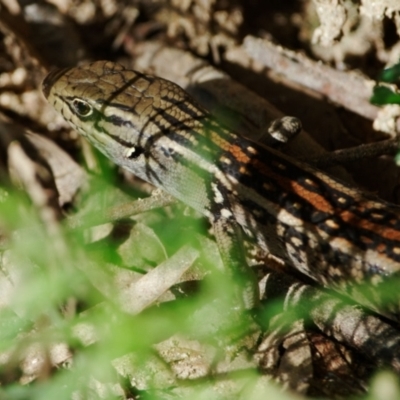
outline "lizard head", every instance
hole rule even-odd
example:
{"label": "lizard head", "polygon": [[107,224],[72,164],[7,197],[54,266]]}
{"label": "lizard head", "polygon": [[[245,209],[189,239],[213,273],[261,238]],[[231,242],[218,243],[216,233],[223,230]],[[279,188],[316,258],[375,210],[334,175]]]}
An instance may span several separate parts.
{"label": "lizard head", "polygon": [[[202,160],[197,149],[201,140],[207,140],[202,133],[202,118],[207,118],[208,114],[192,100],[188,94],[176,84],[167,80],[127,69],[122,65],[107,61],[98,61],[78,67],[54,70],[49,73],[42,83],[42,91],[46,98],[71,126],[116,164],[131,171],[137,176],[176,195],[187,198],[187,191],[195,191],[184,179],[191,173],[188,164],[198,165],[203,162],[201,169],[213,168],[209,162]],[[201,176],[194,176],[193,181],[202,180]]]}

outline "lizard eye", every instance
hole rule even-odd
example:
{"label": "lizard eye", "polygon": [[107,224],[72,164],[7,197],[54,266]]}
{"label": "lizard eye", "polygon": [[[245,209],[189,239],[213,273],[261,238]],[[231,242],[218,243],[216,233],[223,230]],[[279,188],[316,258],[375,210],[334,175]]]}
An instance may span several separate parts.
{"label": "lizard eye", "polygon": [[74,99],[72,103],[73,106],[77,114],[82,117],[87,117],[92,114],[93,110],[92,106],[90,105],[86,102],[80,99]]}

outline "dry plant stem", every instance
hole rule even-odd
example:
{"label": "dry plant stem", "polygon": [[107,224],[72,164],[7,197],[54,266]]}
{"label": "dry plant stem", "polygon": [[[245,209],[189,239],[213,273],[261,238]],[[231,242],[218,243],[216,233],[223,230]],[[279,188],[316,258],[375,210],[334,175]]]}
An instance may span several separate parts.
{"label": "dry plant stem", "polygon": [[43,186],[51,181],[51,168],[41,156],[40,151],[37,146],[38,143],[37,136],[32,134],[28,135],[20,125],[11,122],[2,114],[0,114],[0,145],[8,155],[8,166],[12,175],[25,189],[34,204],[38,209],[40,217],[47,229],[50,236],[56,235],[60,235],[59,221],[61,217],[58,207],[52,201],[55,197],[55,187],[51,193],[48,187]]}
{"label": "dry plant stem", "polygon": [[100,267],[95,263],[87,263],[77,264],[80,268],[90,280],[93,285],[105,296],[119,303],[120,307],[126,312],[133,315],[139,313],[143,310],[156,302],[170,287],[179,282],[182,276],[193,264],[200,254],[197,250],[189,246],[183,246],[176,253],[140,278],[135,280],[131,279],[129,284],[120,285],[116,289],[114,281],[118,281],[116,274],[109,270]]}
{"label": "dry plant stem", "polygon": [[355,147],[344,149],[334,151],[323,157],[319,156],[312,158],[304,158],[305,161],[320,168],[324,168],[344,163],[353,162],[363,159],[377,157],[384,155],[395,155],[399,150],[399,139],[396,138],[374,143],[366,144]]}
{"label": "dry plant stem", "polygon": [[200,254],[197,250],[189,246],[184,246],[171,257],[146,274],[141,278],[119,291],[119,299],[123,310],[128,313],[134,315],[139,313],[143,310],[156,302],[170,287],[179,282],[182,276],[193,264]]}
{"label": "dry plant stem", "polygon": [[59,11],[56,6],[46,2],[28,2],[25,4],[20,3],[21,7],[18,14],[9,12],[3,4],[0,10],[0,28],[8,33],[13,34],[24,46],[31,56],[37,60],[44,70],[48,70],[53,66],[64,67],[73,66],[83,59],[86,53],[80,39],[75,27],[68,18]]}
{"label": "dry plant stem", "polygon": [[115,206],[107,210],[100,214],[97,212],[94,214],[89,213],[86,215],[81,215],[70,217],[67,220],[66,225],[71,229],[80,229],[93,226],[100,225],[105,223],[119,221],[141,213],[168,206],[178,202],[175,198],[163,191],[159,190],[155,190],[151,196],[146,198]]}
{"label": "dry plant stem", "polygon": [[72,201],[77,192],[87,181],[87,175],[79,165],[73,160],[69,154],[59,147],[56,143],[45,137],[32,132],[28,132],[21,126],[12,121],[4,115],[0,113],[0,128],[1,132],[0,139],[0,147],[6,149],[13,141],[18,140],[21,145],[30,158],[39,163],[43,168],[48,169],[54,180],[55,187],[58,193],[58,204],[62,206]]}
{"label": "dry plant stem", "polygon": [[400,369],[400,338],[398,330],[380,319],[363,311],[360,307],[346,304],[333,296],[311,286],[304,284],[285,274],[274,270],[269,270],[270,277],[266,280],[265,299],[284,298],[284,310],[296,308],[309,318],[320,330],[329,336],[332,336],[341,343],[348,345],[360,352],[366,357],[379,366],[389,366],[399,373]]}
{"label": "dry plant stem", "polygon": [[20,15],[14,15],[10,13],[4,5],[1,5],[0,10],[0,24],[8,31],[13,33],[24,45],[30,54],[39,61],[42,66],[47,70],[51,67],[50,66],[47,61],[42,55],[39,49],[37,49],[30,39],[32,37],[33,33],[30,27],[24,20]]}
{"label": "dry plant stem", "polygon": [[357,114],[369,119],[374,120],[377,116],[379,108],[369,103],[373,87],[376,82],[365,79],[360,75],[350,72],[345,72],[336,70],[330,67],[314,61],[301,54],[285,49],[265,39],[261,39],[250,36],[247,36],[244,41],[243,47],[250,57],[259,63],[285,76],[292,81],[315,91],[341,106]]}
{"label": "dry plant stem", "polygon": [[26,139],[31,143],[40,155],[47,163],[52,173],[59,197],[57,202],[62,206],[71,202],[78,191],[87,183],[88,177],[84,170],[73,160],[71,156],[62,149],[54,142],[43,136],[29,132],[25,134]]}
{"label": "dry plant stem", "polygon": [[61,231],[57,213],[48,203],[49,199],[48,193],[39,180],[37,174],[37,169],[34,163],[24,151],[20,143],[15,141],[9,145],[8,150],[9,164],[17,178],[20,180],[31,199],[38,210],[40,216],[47,230],[48,235],[52,238],[54,246],[58,255],[62,258],[68,254],[68,250]]}

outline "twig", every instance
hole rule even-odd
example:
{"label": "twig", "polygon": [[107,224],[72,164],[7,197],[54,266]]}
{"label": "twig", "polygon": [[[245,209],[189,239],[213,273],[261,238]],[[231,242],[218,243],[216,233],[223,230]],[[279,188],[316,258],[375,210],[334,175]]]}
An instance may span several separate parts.
{"label": "twig", "polygon": [[303,55],[283,48],[265,39],[259,39],[251,36],[247,36],[244,41],[243,47],[251,58],[282,75],[287,76],[290,80],[309,88],[325,96],[334,102],[368,119],[373,120],[377,117],[379,108],[369,103],[369,99],[372,93],[372,88],[376,82],[367,79],[362,76],[353,72],[345,71],[339,71],[310,59]]}
{"label": "twig", "polygon": [[175,203],[177,200],[168,194],[159,190],[153,192],[152,196],[134,201],[118,205],[108,209],[101,213],[97,211],[94,213],[88,213],[84,215],[79,215],[68,218],[66,224],[69,229],[80,229],[125,219],[138,214],[167,206]]}
{"label": "twig", "polygon": [[350,162],[354,162],[363,159],[376,157],[384,155],[395,155],[399,150],[399,139],[388,139],[380,142],[365,144],[354,147],[333,151],[327,155],[310,158],[304,158],[303,160],[320,168],[326,168],[331,166]]}
{"label": "twig", "polygon": [[351,346],[373,362],[380,366],[389,366],[396,371],[400,371],[400,338],[397,330],[374,315],[370,315],[357,306],[347,304],[339,299],[309,285],[303,284],[286,274],[268,268],[269,276],[266,280],[265,299],[272,300],[278,298],[284,298],[284,312],[297,307],[300,312],[312,321],[315,325],[329,336],[333,336],[337,341]]}

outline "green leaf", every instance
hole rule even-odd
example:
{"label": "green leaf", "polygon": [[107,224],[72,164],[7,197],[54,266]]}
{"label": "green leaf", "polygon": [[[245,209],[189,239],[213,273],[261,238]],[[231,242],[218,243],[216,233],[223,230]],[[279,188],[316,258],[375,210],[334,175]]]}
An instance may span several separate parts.
{"label": "green leaf", "polygon": [[373,94],[370,100],[372,104],[380,105],[391,104],[400,104],[400,94],[398,94],[394,93],[391,89],[385,86],[375,86],[374,91],[373,89]]}
{"label": "green leaf", "polygon": [[379,80],[385,82],[394,82],[399,81],[400,75],[400,63],[398,63],[382,71],[381,75]]}

